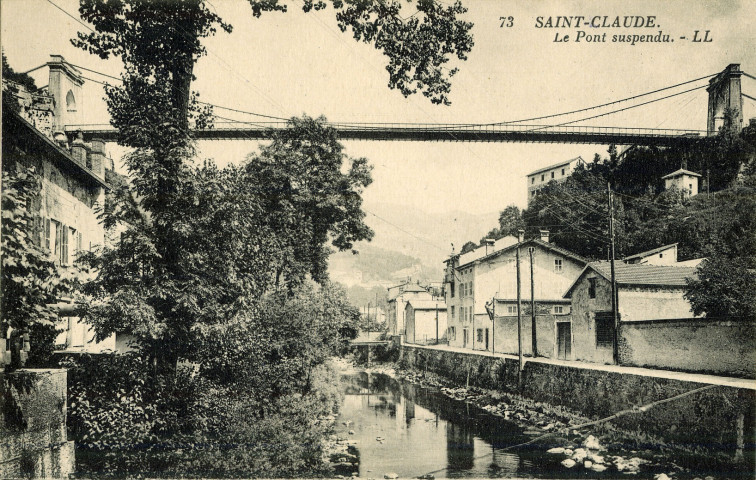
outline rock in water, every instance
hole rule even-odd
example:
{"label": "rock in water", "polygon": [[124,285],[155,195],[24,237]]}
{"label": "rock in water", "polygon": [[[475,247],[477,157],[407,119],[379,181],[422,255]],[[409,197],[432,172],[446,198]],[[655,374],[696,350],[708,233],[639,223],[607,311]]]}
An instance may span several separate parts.
{"label": "rock in water", "polygon": [[602,472],[608,469],[607,468],[605,465],[598,464],[594,464],[590,467],[592,471],[598,472]]}
{"label": "rock in water", "polygon": [[592,467],[593,463],[589,460],[585,460],[584,464],[584,468],[589,469]]}
{"label": "rock in water", "polygon": [[670,480],[670,477],[663,473],[662,473],[654,476],[654,480]]}
{"label": "rock in water", "polygon": [[574,460],[570,459],[566,459],[561,462],[561,463],[564,467],[569,468],[575,467],[576,463]]}
{"label": "rock in water", "polygon": [[572,458],[575,462],[579,463],[583,461],[587,456],[587,454],[586,450],[582,448],[577,448],[579,449],[575,449]]}
{"label": "rock in water", "polygon": [[557,447],[547,450],[547,453],[552,454],[563,454],[565,451],[566,450],[562,447]]}
{"label": "rock in water", "polygon": [[593,435],[589,435],[585,440],[582,445],[587,449],[594,450],[601,450],[601,446],[599,442]]}
{"label": "rock in water", "polygon": [[396,479],[398,478],[398,474],[391,472],[392,473],[388,473],[384,474],[384,479],[388,479],[391,480]]}

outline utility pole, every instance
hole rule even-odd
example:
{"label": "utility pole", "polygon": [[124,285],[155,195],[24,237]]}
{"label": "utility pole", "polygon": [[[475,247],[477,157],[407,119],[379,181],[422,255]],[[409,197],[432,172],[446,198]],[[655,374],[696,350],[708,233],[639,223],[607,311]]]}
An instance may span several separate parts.
{"label": "utility pole", "polygon": [[435,307],[435,312],[436,332],[436,339],[435,344],[438,345],[439,341],[439,330],[438,311],[438,305],[436,302]]}
{"label": "utility pole", "polygon": [[530,263],[530,278],[531,300],[531,307],[532,327],[531,331],[532,339],[532,355],[534,359],[537,355],[537,338],[536,311],[535,307],[534,284],[534,249],[530,247],[529,251]]}
{"label": "utility pole", "polygon": [[517,286],[517,307],[518,329],[518,354],[519,358],[518,375],[518,388],[522,389],[523,356],[522,322],[521,286],[520,257],[520,241],[517,246],[516,253],[516,264]]}
{"label": "utility pole", "polygon": [[615,245],[614,222],[613,216],[614,212],[613,198],[610,181],[607,184],[608,190],[609,212],[610,250],[611,284],[612,305],[613,323],[613,360],[615,364],[619,364],[619,351],[618,347],[619,333],[619,327],[617,297],[617,289],[615,271]]}
{"label": "utility pole", "polygon": [[496,295],[494,295],[492,299],[492,355],[495,355],[495,311],[496,299]]}

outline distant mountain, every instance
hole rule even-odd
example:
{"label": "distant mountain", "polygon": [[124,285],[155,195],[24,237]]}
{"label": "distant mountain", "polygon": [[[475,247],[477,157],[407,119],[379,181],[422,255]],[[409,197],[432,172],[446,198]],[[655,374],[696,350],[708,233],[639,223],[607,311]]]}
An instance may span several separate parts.
{"label": "distant mountain", "polygon": [[457,253],[467,240],[477,241],[497,222],[498,212],[482,215],[476,215],[463,212],[453,212],[446,214],[429,213],[407,205],[380,203],[365,205],[366,221],[375,232],[375,238],[370,242],[360,242],[353,248],[360,253],[353,255],[350,251],[332,254],[329,267],[331,278],[349,287],[361,286],[369,289],[378,285],[387,286],[408,277],[425,282],[437,282],[441,280],[444,261],[452,251],[452,242]]}
{"label": "distant mountain", "polygon": [[457,253],[465,242],[472,240],[476,242],[498,222],[498,211],[480,215],[457,211],[446,213],[429,213],[408,205],[379,203],[365,205],[365,209],[368,213],[366,220],[376,234],[371,244],[377,247],[400,252],[420,259],[425,263],[431,265],[435,264],[442,267],[442,263],[452,251],[452,243]]}

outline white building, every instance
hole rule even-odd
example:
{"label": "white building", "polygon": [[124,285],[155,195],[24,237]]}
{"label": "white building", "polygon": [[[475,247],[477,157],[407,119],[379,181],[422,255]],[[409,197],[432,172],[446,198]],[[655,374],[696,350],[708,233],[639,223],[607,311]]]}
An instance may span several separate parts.
{"label": "white building", "polygon": [[577,166],[586,164],[580,156],[572,159],[555,164],[533,171],[527,175],[528,205],[539,190],[545,187],[550,181],[561,182],[566,180],[572,173]]}
{"label": "white building", "polygon": [[665,190],[668,190],[674,187],[683,192],[686,197],[689,197],[697,195],[699,191],[699,182],[700,174],[684,169],[680,169],[661,178],[665,181]]}

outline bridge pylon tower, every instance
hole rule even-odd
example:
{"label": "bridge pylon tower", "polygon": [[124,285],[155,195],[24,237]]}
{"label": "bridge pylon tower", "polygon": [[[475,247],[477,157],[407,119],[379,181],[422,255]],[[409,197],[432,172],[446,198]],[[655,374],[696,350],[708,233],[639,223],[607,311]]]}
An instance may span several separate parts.
{"label": "bridge pylon tower", "polygon": [[709,94],[708,105],[707,134],[709,136],[716,135],[721,127],[724,125],[726,112],[729,109],[733,116],[733,122],[730,127],[739,132],[743,126],[743,104],[741,92],[741,77],[743,73],[740,68],[740,64],[730,64],[721,72],[710,80],[707,89]]}

